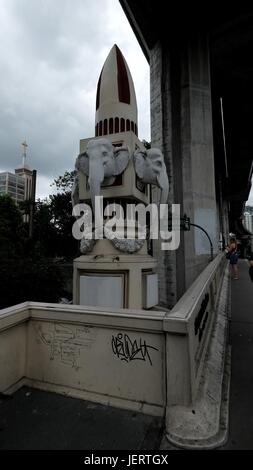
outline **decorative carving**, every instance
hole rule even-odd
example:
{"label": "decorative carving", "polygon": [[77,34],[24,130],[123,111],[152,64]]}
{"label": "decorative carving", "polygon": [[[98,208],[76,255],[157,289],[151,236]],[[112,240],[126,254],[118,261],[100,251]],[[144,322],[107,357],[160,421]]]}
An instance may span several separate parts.
{"label": "decorative carving", "polygon": [[100,196],[100,187],[111,185],[115,182],[116,176],[124,172],[130,159],[129,151],[127,147],[114,147],[108,139],[102,138],[98,139],[93,139],[89,141],[85,152],[80,154],[77,158],[76,163],[76,170],[82,172],[89,177],[88,181],[90,189],[93,211],[95,208],[95,196]]}
{"label": "decorative carving", "polygon": [[92,251],[94,246],[96,242],[96,240],[94,239],[88,239],[82,238],[80,244],[80,251],[83,255],[84,254],[88,253]]}
{"label": "decorative carving", "polygon": [[[95,210],[95,196],[99,196],[101,187],[115,184],[116,176],[123,174],[131,158],[127,147],[114,147],[108,139],[104,138],[96,138],[89,141],[85,152],[81,153],[77,158],[75,168],[76,172],[72,194],[72,200],[73,206],[79,202],[79,176],[80,172],[88,176],[88,180],[93,210]],[[160,203],[167,203],[169,190],[169,182],[162,152],[156,148],[152,148],[145,151],[137,150],[133,155],[134,169],[138,178],[139,183],[144,189],[146,184],[153,184],[157,186],[161,189]],[[116,249],[122,252],[129,253],[133,253],[138,252],[143,246],[146,240],[134,238],[130,239],[124,238],[112,238],[108,236],[111,242]],[[80,245],[80,251],[84,254],[91,252],[96,242],[95,238],[91,240],[83,238]],[[105,232],[106,237],[106,227],[104,227]]]}
{"label": "decorative carving", "polygon": [[169,183],[165,164],[163,155],[160,149],[155,148],[151,148],[146,151],[142,151],[138,150],[134,153],[134,164],[136,173],[139,179],[144,183],[149,184],[153,184],[159,187],[161,191],[160,203],[167,203],[168,199],[169,187]]}
{"label": "decorative carving", "polygon": [[141,239],[119,239],[115,238],[110,240],[114,247],[120,251],[127,253],[134,253],[139,251],[143,246],[145,242],[145,240]]}

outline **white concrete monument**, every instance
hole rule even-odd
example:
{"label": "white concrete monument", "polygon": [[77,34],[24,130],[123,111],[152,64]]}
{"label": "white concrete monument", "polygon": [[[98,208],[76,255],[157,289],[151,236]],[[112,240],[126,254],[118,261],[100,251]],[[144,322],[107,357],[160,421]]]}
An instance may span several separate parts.
{"label": "white concrete monument", "polygon": [[[76,161],[76,175],[72,195],[73,205],[84,203],[90,204],[94,215],[97,208],[95,200],[96,196],[103,196],[104,207],[108,204],[120,204],[124,210],[128,204],[144,203],[146,207],[150,202],[150,184],[154,184],[161,189],[160,203],[167,203],[169,187],[167,175],[162,153],[158,148],[146,150],[142,142],[138,139],[137,120],[137,106],[133,81],[126,62],[119,48],[115,44],[109,54],[102,69],[97,87],[96,108],[95,138],[81,139],[80,144],[80,153]],[[96,239],[93,231],[93,239],[82,239],[80,245],[81,256],[74,260],[73,303],[77,304],[116,308],[150,308],[158,304],[158,278],[156,272],[157,265],[155,259],[147,253],[147,239],[136,238],[136,222],[132,228],[132,237],[126,237],[124,218],[117,225],[117,233],[121,232],[122,236],[118,236],[108,239]],[[106,222],[110,217],[103,215],[102,227],[106,236]]]}

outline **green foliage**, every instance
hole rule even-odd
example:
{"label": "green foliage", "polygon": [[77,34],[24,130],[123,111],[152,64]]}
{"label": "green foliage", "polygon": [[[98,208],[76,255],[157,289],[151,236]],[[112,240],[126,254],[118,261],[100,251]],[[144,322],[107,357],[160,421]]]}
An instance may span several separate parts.
{"label": "green foliage", "polygon": [[37,253],[41,256],[52,257],[57,256],[57,229],[54,225],[52,221],[52,214],[49,200],[36,202],[34,214],[33,225],[33,234],[31,244],[31,248]]}
{"label": "green foliage", "polygon": [[59,193],[55,195],[51,195],[50,197],[51,223],[54,227],[57,233],[56,241],[58,245],[55,247],[55,251],[59,257],[60,256],[67,258],[72,258],[77,255],[78,251],[78,242],[73,238],[72,231],[72,227],[75,220],[72,214],[72,210],[71,195],[69,191],[64,193]]}
{"label": "green foliage", "polygon": [[0,299],[0,308],[6,308],[6,307],[27,301],[50,302],[58,302],[63,293],[63,279],[58,265],[52,260],[37,255],[32,257],[22,257],[15,259],[1,259],[0,268],[0,286],[1,290]]}
{"label": "green foliage", "polygon": [[73,221],[70,192],[54,195],[47,200],[35,203],[34,220],[34,228],[32,240],[28,238],[28,228],[23,219],[23,215],[26,211],[24,205],[20,209],[8,195],[0,195],[0,309],[25,301],[57,302],[61,296],[65,294],[63,288],[63,279],[61,267],[57,262],[57,257],[73,259],[78,249],[78,243],[72,236],[72,225]]}
{"label": "green foliage", "polygon": [[23,224],[22,214],[13,200],[9,195],[5,194],[0,195],[0,260],[3,256],[8,257],[16,257],[22,255],[24,251],[24,245],[26,232],[24,222]]}
{"label": "green foliage", "polygon": [[34,214],[33,233],[33,238],[32,242],[33,246],[42,256],[57,257],[68,259],[72,259],[78,254],[78,242],[72,237],[72,226],[75,219],[72,216],[72,208],[70,191],[49,196],[48,200],[36,202]]}
{"label": "green foliage", "polygon": [[58,192],[43,201],[37,201],[34,206],[33,228],[32,237],[29,239],[29,229],[28,224],[24,222],[24,215],[30,213],[30,201],[25,201],[17,205],[9,195],[0,195],[0,309],[12,305],[26,301],[58,302],[60,297],[67,294],[62,288],[69,279],[69,274],[65,280],[66,268],[66,260],[72,261],[78,253],[78,242],[72,237],[72,226],[75,219],[72,216],[71,191],[74,176],[74,172],[65,172],[63,176],[59,176],[54,182]]}
{"label": "green foliage", "polygon": [[78,242],[72,237],[72,226],[75,220],[72,216],[71,191],[73,185],[75,172],[64,171],[66,173],[55,178],[51,186],[55,186],[57,190],[57,194],[50,195],[48,200],[37,203],[36,204],[34,219],[34,239],[40,252],[48,256],[56,256],[71,259],[78,254]]}
{"label": "green foliage", "polygon": [[71,191],[73,184],[74,180],[74,176],[75,172],[74,171],[70,172],[69,171],[65,171],[64,175],[59,177],[55,179],[54,180],[51,186],[54,186],[59,190],[63,192],[66,192]]}
{"label": "green foliage", "polygon": [[143,138],[142,143],[146,149],[150,149],[151,147],[151,143],[146,141],[146,139],[145,141]]}

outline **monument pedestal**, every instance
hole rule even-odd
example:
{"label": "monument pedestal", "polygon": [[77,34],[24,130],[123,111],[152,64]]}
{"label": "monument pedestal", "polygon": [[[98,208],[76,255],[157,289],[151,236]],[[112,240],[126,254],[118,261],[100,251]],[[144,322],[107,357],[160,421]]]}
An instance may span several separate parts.
{"label": "monument pedestal", "polygon": [[128,254],[122,253],[115,249],[108,240],[99,240],[93,249],[92,254],[82,255],[74,260],[73,293],[73,303],[83,305],[100,307],[148,309],[158,304],[158,277],[156,272],[157,264],[153,257],[145,253],[145,246],[136,254]]}

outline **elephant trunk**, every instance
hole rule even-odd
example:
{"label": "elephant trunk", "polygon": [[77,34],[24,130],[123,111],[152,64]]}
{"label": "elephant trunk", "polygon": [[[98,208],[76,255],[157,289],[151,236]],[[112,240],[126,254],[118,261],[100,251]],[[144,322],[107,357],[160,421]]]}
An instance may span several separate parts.
{"label": "elephant trunk", "polygon": [[160,204],[164,204],[168,203],[169,187],[169,183],[167,174],[165,169],[165,171],[161,173],[158,181],[160,189],[161,189]]}
{"label": "elephant trunk", "polygon": [[92,207],[95,214],[95,198],[96,196],[100,196],[100,191],[101,183],[103,182],[104,178],[104,171],[103,164],[101,159],[90,159],[89,162],[89,178],[88,183],[89,183],[92,206]]}
{"label": "elephant trunk", "polygon": [[90,192],[91,198],[93,211],[95,212],[95,198],[96,196],[100,196],[100,188],[101,182],[98,180],[90,180],[89,178]]}

